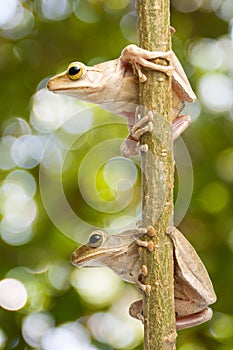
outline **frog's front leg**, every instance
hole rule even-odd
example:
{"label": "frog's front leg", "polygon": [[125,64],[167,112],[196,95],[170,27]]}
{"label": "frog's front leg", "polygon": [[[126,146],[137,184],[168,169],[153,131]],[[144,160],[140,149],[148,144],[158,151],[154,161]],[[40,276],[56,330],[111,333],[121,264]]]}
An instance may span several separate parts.
{"label": "frog's front leg", "polygon": [[[146,265],[142,265],[137,277],[135,283],[141,292],[143,292],[149,295],[151,291],[151,285],[144,284],[141,279],[143,278],[141,277],[146,277],[148,273],[148,270]],[[129,313],[131,317],[136,318],[144,323],[143,309],[142,306],[142,300],[137,300],[131,304],[129,309]],[[154,249],[154,244],[151,240],[147,241],[142,240],[140,238],[136,239],[136,244],[140,247],[141,247],[148,249],[151,253]],[[155,230],[153,226],[149,226],[145,229],[145,233],[150,237],[153,237],[155,234]],[[143,230],[140,228],[138,228],[138,230]]]}
{"label": "frog's front leg", "polygon": [[[135,283],[139,289],[140,291],[144,292],[148,295],[149,295],[151,290],[151,286],[143,283],[141,279],[143,278],[141,277],[146,277],[148,273],[147,267],[146,265],[142,265],[136,280]],[[136,239],[136,245],[137,243],[138,247],[142,247],[147,249],[151,252],[153,252],[154,248],[154,244],[151,240],[147,241],[139,239]],[[148,226],[148,227],[146,230],[146,234],[150,237],[154,236],[155,232],[154,228],[152,226]],[[140,228],[137,230],[141,230]]]}
{"label": "frog's front leg", "polygon": [[[125,47],[120,56],[120,60],[125,67],[129,63],[131,64],[134,72],[138,75],[140,82],[145,82],[147,79],[146,75],[142,71],[142,67],[147,68],[154,70],[163,72],[169,76],[172,76],[172,87],[177,93],[179,97],[182,101],[192,102],[196,100],[196,97],[191,87],[188,79],[185,73],[181,64],[176,56],[173,51],[164,52],[154,51],[149,51],[141,48],[132,44]],[[151,62],[151,60],[161,58],[165,59],[170,63],[167,66],[161,65]]]}
{"label": "frog's front leg", "polygon": [[157,64],[150,61],[150,60],[160,58],[166,59],[170,62],[173,54],[172,51],[165,52],[155,51],[149,51],[132,44],[125,47],[122,52],[120,58],[121,62],[126,66],[129,62],[132,65],[134,72],[138,74],[140,82],[143,82],[147,80],[146,76],[142,72],[141,67],[143,67],[163,72],[169,76],[173,75],[174,71],[174,67],[171,65],[166,66]]}

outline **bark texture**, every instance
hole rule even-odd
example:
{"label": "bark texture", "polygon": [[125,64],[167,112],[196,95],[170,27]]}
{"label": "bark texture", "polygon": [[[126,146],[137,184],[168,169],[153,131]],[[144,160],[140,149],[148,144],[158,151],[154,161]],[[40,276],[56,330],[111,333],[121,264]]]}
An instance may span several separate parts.
{"label": "bark texture", "polygon": [[[140,85],[139,91],[141,114],[145,114],[151,109],[154,114],[154,130],[152,134],[145,134],[141,140],[141,144],[147,143],[150,150],[146,153],[142,153],[142,169],[143,173],[142,180],[142,227],[152,225],[156,230],[156,235],[151,239],[155,245],[152,253],[146,248],[141,249],[142,264],[147,266],[148,273],[143,282],[152,286],[149,296],[144,295],[143,299],[144,327],[144,350],[175,349],[176,334],[174,306],[174,279],[173,250],[171,242],[165,232],[168,225],[172,225],[173,203],[173,184],[174,178],[171,105],[171,79],[164,73],[148,70],[144,70],[148,80]],[[171,36],[170,31],[170,7],[169,0],[137,0],[139,46],[150,51],[170,51]],[[167,61],[159,58],[156,63],[167,65]],[[151,240],[146,235],[144,240]]]}

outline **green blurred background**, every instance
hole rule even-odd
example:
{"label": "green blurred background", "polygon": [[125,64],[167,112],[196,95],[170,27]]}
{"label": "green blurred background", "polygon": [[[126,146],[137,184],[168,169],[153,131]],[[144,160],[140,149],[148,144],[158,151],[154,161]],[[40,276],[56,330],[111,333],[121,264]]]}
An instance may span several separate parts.
{"label": "green blurred background", "polygon": [[[94,227],[107,228],[110,233],[134,226],[140,215],[140,159],[126,160],[120,158],[119,146],[127,133],[126,122],[123,118],[71,98],[51,94],[45,88],[48,78],[65,69],[71,61],[81,61],[89,65],[118,57],[124,46],[132,42],[137,42],[135,2],[128,0],[20,0],[0,0],[0,73],[1,101],[0,105],[1,127],[0,160],[1,177],[0,190],[0,277],[0,349],[42,349],[46,350],[109,349],[142,349],[142,327],[138,321],[130,319],[127,313],[128,305],[139,296],[134,287],[123,282],[107,269],[74,269],[68,260],[76,245],[85,241]],[[233,350],[233,208],[232,197],[233,175],[233,4],[232,0],[173,0],[171,11],[171,21],[176,30],[173,40],[173,47],[184,67],[198,98],[198,102],[186,107],[194,121],[182,137],[191,157],[194,174],[194,185],[191,203],[185,216],[186,203],[181,209],[183,221],[178,220],[179,227],[196,249],[207,267],[213,281],[218,298],[213,319],[206,324],[179,332],[177,348],[181,350],[203,350],[208,349]],[[192,188],[192,179],[186,178],[187,194]],[[177,164],[182,168],[182,152],[177,155]],[[176,193],[182,184],[182,177],[176,185]],[[192,169],[189,165],[188,176],[192,175]]]}

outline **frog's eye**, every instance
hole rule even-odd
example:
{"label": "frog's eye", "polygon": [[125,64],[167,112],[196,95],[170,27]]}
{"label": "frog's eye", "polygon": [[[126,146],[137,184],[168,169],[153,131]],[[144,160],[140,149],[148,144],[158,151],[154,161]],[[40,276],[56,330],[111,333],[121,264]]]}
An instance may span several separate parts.
{"label": "frog's eye", "polygon": [[90,236],[89,238],[88,245],[94,248],[96,248],[100,246],[102,244],[103,240],[103,236],[101,232],[99,231],[94,231]]}
{"label": "frog's eye", "polygon": [[84,68],[82,64],[78,62],[73,62],[68,66],[67,73],[68,77],[72,80],[77,80],[81,78],[83,76],[84,72]]}

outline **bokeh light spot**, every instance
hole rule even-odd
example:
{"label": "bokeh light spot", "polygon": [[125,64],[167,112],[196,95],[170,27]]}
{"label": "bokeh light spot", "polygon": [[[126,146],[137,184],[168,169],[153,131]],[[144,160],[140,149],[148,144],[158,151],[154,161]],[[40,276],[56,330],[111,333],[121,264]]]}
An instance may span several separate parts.
{"label": "bokeh light spot", "polygon": [[90,338],[86,330],[82,325],[77,322],[72,323],[68,323],[56,328],[51,329],[46,333],[42,339],[42,348],[45,350],[62,350],[66,349],[73,350],[91,350],[92,348],[90,344]]}
{"label": "bokeh light spot", "polygon": [[48,278],[52,286],[58,290],[65,290],[69,288],[70,286],[70,284],[68,278],[71,269],[71,265],[64,261],[57,261],[59,262],[55,262],[49,267],[48,272]]}
{"label": "bokeh light spot", "polygon": [[96,305],[108,305],[119,293],[121,289],[122,285],[121,281],[110,269],[103,267],[104,268],[84,269],[76,269],[72,272],[71,277],[71,283],[81,296],[84,300],[91,304]]}
{"label": "bokeh light spot", "polygon": [[68,118],[65,121],[62,125],[62,128],[66,131],[71,134],[75,134],[84,133],[91,127],[93,120],[93,109],[89,108],[84,110],[78,110],[77,106],[76,105],[75,115]]}
{"label": "bokeh light spot", "polygon": [[41,10],[45,18],[52,20],[60,20],[65,18],[70,15],[72,8],[71,10],[70,2],[66,0],[41,0]]}
{"label": "bokeh light spot", "polygon": [[5,349],[6,341],[7,341],[7,337],[3,330],[0,328],[0,350]]}
{"label": "bokeh light spot", "polygon": [[220,7],[217,12],[217,13],[220,17],[226,21],[230,21],[233,17],[233,4],[232,0],[222,0],[222,3]]}
{"label": "bokeh light spot", "polygon": [[186,13],[190,13],[195,11],[201,6],[202,0],[172,0],[172,6],[178,11]]}
{"label": "bokeh light spot", "polygon": [[221,152],[218,156],[216,162],[216,170],[218,174],[223,180],[231,182],[233,181],[233,147],[230,147]]}
{"label": "bokeh light spot", "polygon": [[34,17],[32,13],[21,5],[19,1],[17,1],[17,10],[15,15],[13,19],[7,23],[8,24],[4,26],[4,31],[2,35],[7,38],[15,40],[22,38],[31,32],[33,28],[34,24]]}
{"label": "bokeh light spot", "polygon": [[55,130],[66,120],[70,118],[79,112],[83,108],[77,100],[77,99],[63,95],[57,95],[50,92],[46,89],[40,89],[33,97],[33,107],[30,116],[30,121],[35,129],[41,132],[50,132]]}
{"label": "bokeh light spot", "polygon": [[31,174],[24,170],[15,170],[8,174],[5,179],[1,188],[2,199],[1,204],[2,219],[0,225],[0,233],[3,240],[7,243],[13,245],[20,245],[29,241],[32,237],[33,232],[31,226],[37,214],[37,207],[35,201],[33,200],[36,190],[36,184],[35,180]]}
{"label": "bokeh light spot", "polygon": [[222,0],[202,0],[201,3],[202,1],[201,6],[201,8],[203,12],[210,12],[217,11],[217,10],[221,4]]}
{"label": "bokeh light spot", "polygon": [[214,182],[207,184],[202,190],[199,196],[200,204],[203,209],[207,212],[215,214],[221,211],[228,205],[229,201],[229,194],[226,186],[219,182]]}
{"label": "bokeh light spot", "polygon": [[215,113],[225,112],[229,110],[232,106],[233,102],[233,88],[232,79],[223,74],[219,73],[208,73],[203,76],[200,81],[199,86],[199,94],[203,102],[208,109]]}
{"label": "bokeh light spot", "polygon": [[106,163],[103,169],[103,175],[105,180],[110,187],[115,190],[127,190],[132,187],[135,183],[137,178],[137,169],[134,163],[133,162],[126,159],[120,158],[114,158],[112,159]]}
{"label": "bokeh light spot", "polygon": [[43,166],[43,169],[46,169],[46,172],[53,175],[60,174],[64,171],[64,164],[63,154],[64,148],[61,141],[56,137],[54,137],[48,141],[49,147],[46,147],[44,154],[43,152],[43,157],[41,161],[41,165]]}
{"label": "bokeh light spot", "polygon": [[117,0],[119,1],[111,0],[106,0],[106,5],[105,5],[107,9],[114,10],[121,10],[125,8],[130,2],[130,0]]}
{"label": "bokeh light spot", "polygon": [[228,71],[231,72],[232,70],[232,66],[233,48],[233,42],[230,37],[223,36],[218,39],[218,42],[221,46],[223,50],[224,54],[222,65],[220,68],[224,71]]}
{"label": "bokeh light spot", "polygon": [[220,342],[226,343],[225,342],[226,339],[231,339],[233,336],[233,316],[218,312],[215,312],[210,324],[210,332],[213,337]]}
{"label": "bokeh light spot", "polygon": [[16,191],[11,194],[6,198],[5,203],[3,210],[3,214],[5,219],[11,226],[19,228],[24,228],[30,225],[34,220],[36,216],[37,212],[37,206],[35,201],[29,197],[24,193],[19,192],[21,191]]}
{"label": "bokeh light spot", "polygon": [[25,340],[29,345],[36,348],[40,348],[41,346],[41,339],[44,334],[51,328],[54,326],[54,321],[51,315],[47,313],[41,313],[43,312],[39,313],[32,313],[27,316],[23,321],[22,328],[22,333]]}
{"label": "bokeh light spot", "polygon": [[22,170],[14,170],[7,175],[4,181],[3,190],[6,194],[7,195],[8,188],[10,191],[11,184],[12,186],[17,185],[22,187],[25,194],[31,198],[33,198],[35,194],[36,190],[36,182],[34,178],[28,171]]}
{"label": "bokeh light spot", "polygon": [[34,135],[24,135],[15,140],[12,146],[12,152],[11,154],[14,161],[18,166],[25,168],[32,168],[39,164],[40,161],[42,156],[43,148],[43,144],[40,138]]}
{"label": "bokeh light spot", "polygon": [[[50,302],[50,296],[48,292],[48,288],[45,288],[45,285],[42,281],[42,277],[41,273],[45,270],[46,270],[45,261],[38,261],[37,266],[40,266],[40,271],[43,263],[43,270],[42,272],[38,271],[34,273],[30,272],[29,268],[26,268],[22,266],[19,266],[12,269],[7,273],[7,277],[15,278],[21,281],[25,286],[27,290],[28,299],[26,304],[25,309],[30,312],[37,312],[47,309]],[[32,260],[41,257],[41,254],[34,250],[33,252],[35,256],[31,257]]]}
{"label": "bokeh light spot", "polygon": [[16,138],[26,134],[31,134],[31,128],[27,122],[23,119],[19,117],[12,117],[14,118],[10,118],[3,126],[4,127],[3,134],[5,136],[12,136]]}
{"label": "bokeh light spot", "polygon": [[212,39],[207,38],[203,38],[196,41],[191,44],[189,52],[190,58],[193,65],[200,68],[204,70],[212,70],[216,69],[220,67],[223,61],[224,53],[222,48],[220,44],[216,41]]}
{"label": "bokeh light spot", "polygon": [[17,0],[10,0],[6,1],[2,0],[0,2],[0,27],[4,27],[7,23],[13,19],[16,14],[17,8]]}
{"label": "bokeh light spot", "polygon": [[134,12],[129,12],[123,16],[121,21],[120,24],[120,28],[123,35],[128,41],[133,42],[137,42],[137,38],[136,21],[136,13]]}
{"label": "bokeh light spot", "polygon": [[76,1],[75,0],[74,8],[74,12],[78,19],[82,21],[83,22],[89,23],[93,23],[98,22],[101,18],[101,13],[97,11],[94,7],[91,6],[91,2],[80,0]]}
{"label": "bokeh light spot", "polygon": [[[23,19],[24,8],[23,7],[21,3],[17,0],[16,2],[15,0],[16,5],[16,9],[13,17],[9,18],[2,28],[5,31],[2,33],[5,33],[11,30],[16,28],[16,27],[20,25],[20,24]],[[0,2],[3,3],[3,1]]]}
{"label": "bokeh light spot", "polygon": [[96,339],[109,345],[115,349],[124,349],[135,346],[141,341],[142,333],[142,328],[140,332],[139,328],[135,327],[135,324],[129,320],[124,320],[115,316],[114,314],[110,313],[104,313],[99,312],[91,316],[88,322],[91,331]]}
{"label": "bokeh light spot", "polygon": [[20,309],[23,308],[27,301],[27,293],[26,289],[22,283],[19,280],[11,278],[7,278],[1,281],[0,282],[0,303],[1,307],[7,310],[15,311]]}
{"label": "bokeh light spot", "polygon": [[12,144],[14,143],[15,139],[14,137],[13,137],[6,136],[2,138],[0,144],[0,168],[4,170],[8,170],[13,168],[15,165],[15,163],[12,158],[11,153]]}
{"label": "bokeh light spot", "polygon": [[1,222],[0,227],[1,238],[8,244],[15,246],[21,245],[26,243],[31,239],[33,234],[32,227],[30,226],[23,228],[15,227],[15,225],[10,223],[6,220],[3,218]]}
{"label": "bokeh light spot", "polygon": [[141,204],[140,206],[140,210],[138,214],[138,216],[123,215],[115,217],[111,218],[113,219],[106,218],[106,222],[104,226],[107,227],[111,227],[111,232],[113,232],[117,234],[120,231],[131,229],[135,227],[136,226],[139,219],[140,216],[141,218]]}

